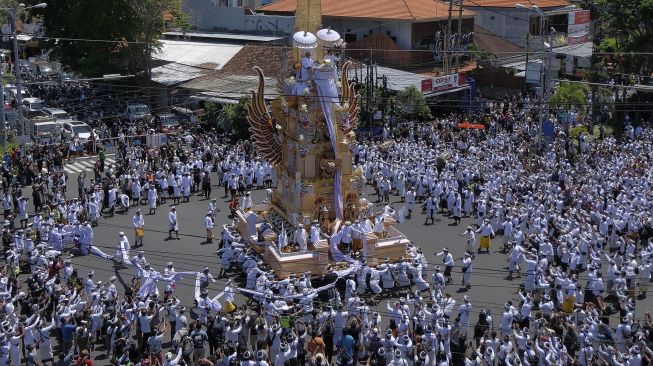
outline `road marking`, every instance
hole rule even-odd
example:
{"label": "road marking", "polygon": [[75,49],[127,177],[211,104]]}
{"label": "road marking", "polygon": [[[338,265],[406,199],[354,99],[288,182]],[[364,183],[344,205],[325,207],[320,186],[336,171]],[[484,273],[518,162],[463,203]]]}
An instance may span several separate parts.
{"label": "road marking", "polygon": [[[96,157],[86,158],[83,160],[79,159],[74,162],[65,164],[64,169],[67,173],[72,174],[78,174],[84,171],[92,171],[95,164],[100,159]],[[105,165],[111,164],[115,164],[115,159],[107,158],[105,161]]]}

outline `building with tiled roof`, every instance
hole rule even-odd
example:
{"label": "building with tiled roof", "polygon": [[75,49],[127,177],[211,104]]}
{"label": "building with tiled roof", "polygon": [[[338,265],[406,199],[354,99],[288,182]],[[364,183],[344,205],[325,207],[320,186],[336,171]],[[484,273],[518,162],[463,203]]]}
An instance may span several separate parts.
{"label": "building with tiled roof", "polygon": [[[543,30],[546,35],[550,30],[551,26],[555,26],[556,32],[561,35],[567,32],[568,15],[571,7],[568,0],[462,0],[465,8],[475,13],[475,25],[480,27],[522,48],[538,49],[542,47],[543,43],[541,36]],[[544,14],[545,24],[542,29],[541,25],[541,14]],[[527,34],[530,34],[531,45],[527,45]]]}
{"label": "building with tiled roof", "polygon": [[[357,18],[387,20],[430,21],[447,19],[448,15],[448,7],[431,0],[326,0],[322,2],[322,13],[323,17],[332,18],[336,17],[341,18]],[[279,0],[258,8],[257,10],[269,14],[275,13],[294,14],[297,4],[297,0]],[[472,12],[465,10],[462,17],[468,18],[472,16]]]}
{"label": "building with tiled roof", "polygon": [[464,0],[463,5],[471,7],[478,7],[501,8],[515,8],[516,4],[520,3],[526,5],[534,5],[542,9],[563,7],[569,5],[569,0],[536,0],[532,1],[524,0]]}
{"label": "building with tiled roof", "polygon": [[[322,23],[324,27],[329,26],[341,34],[347,43],[347,54],[361,60],[369,57],[370,48],[373,54],[372,58],[380,64],[392,67],[412,67],[417,64],[426,69],[439,66],[433,57],[436,49],[436,34],[445,28],[449,14],[449,4],[431,0],[321,0]],[[257,12],[271,16],[278,15],[294,15],[297,7],[297,0],[278,0],[257,8]],[[464,9],[462,13],[462,27],[463,33],[473,32],[474,12]],[[452,29],[457,30],[458,8],[457,5],[452,13]]]}

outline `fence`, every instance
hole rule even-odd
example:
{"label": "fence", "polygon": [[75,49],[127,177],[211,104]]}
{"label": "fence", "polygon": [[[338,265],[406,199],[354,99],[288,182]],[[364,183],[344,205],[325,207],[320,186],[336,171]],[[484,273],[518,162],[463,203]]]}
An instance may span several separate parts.
{"label": "fence", "polygon": [[[166,144],[169,140],[169,136],[163,133],[157,133],[155,134],[146,134],[106,138],[94,140],[88,140],[81,144],[81,149],[74,152],[80,153],[84,153],[88,155],[93,156],[97,154],[100,147],[104,148],[105,152],[109,154],[115,153],[120,142],[123,140],[127,147],[138,146],[150,146],[157,147]],[[20,145],[20,150],[22,154],[26,154],[29,149],[36,145],[50,150],[56,149],[62,146],[62,143],[51,144],[37,144],[33,142]],[[69,141],[63,143],[67,150],[70,151],[70,146],[65,144],[71,142]]]}

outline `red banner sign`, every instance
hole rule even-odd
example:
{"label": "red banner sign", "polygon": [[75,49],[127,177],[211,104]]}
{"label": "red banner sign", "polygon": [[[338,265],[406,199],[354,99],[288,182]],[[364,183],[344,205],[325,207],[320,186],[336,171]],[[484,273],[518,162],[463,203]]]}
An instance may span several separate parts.
{"label": "red banner sign", "polygon": [[452,89],[464,84],[466,82],[464,74],[449,74],[451,75],[446,75],[434,77],[429,79],[422,80],[421,85],[422,92],[430,92],[447,90]]}

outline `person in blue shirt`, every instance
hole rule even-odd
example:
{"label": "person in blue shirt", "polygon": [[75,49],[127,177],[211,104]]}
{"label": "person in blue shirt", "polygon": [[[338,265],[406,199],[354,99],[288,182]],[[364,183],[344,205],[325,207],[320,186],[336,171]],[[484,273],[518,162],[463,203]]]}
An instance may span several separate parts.
{"label": "person in blue shirt", "polygon": [[75,325],[70,323],[70,320],[66,319],[64,320],[65,324],[61,328],[62,335],[63,341],[63,353],[66,354],[70,349],[72,347],[74,334],[76,329]]}
{"label": "person in blue shirt", "polygon": [[[347,366],[347,365],[351,366],[353,363],[353,359],[355,342],[353,337],[349,333],[348,329],[344,329],[343,334],[336,345],[338,349],[341,356],[339,358],[347,362],[342,362],[342,366]],[[341,357],[346,356],[347,357]]]}

